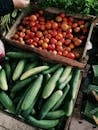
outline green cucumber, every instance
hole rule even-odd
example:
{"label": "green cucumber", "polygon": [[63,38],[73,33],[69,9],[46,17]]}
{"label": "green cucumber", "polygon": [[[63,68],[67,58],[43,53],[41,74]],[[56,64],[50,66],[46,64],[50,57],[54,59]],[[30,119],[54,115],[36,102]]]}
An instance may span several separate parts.
{"label": "green cucumber", "polygon": [[22,52],[20,52],[16,51],[18,52],[12,51],[10,51],[6,53],[6,57],[7,56],[11,58],[16,58],[20,59],[29,58],[35,58],[35,55],[31,53],[25,52],[20,51]]}
{"label": "green cucumber", "polygon": [[41,75],[31,84],[29,89],[25,96],[21,106],[22,111],[23,110],[27,110],[32,104],[36,98],[39,91],[40,90],[43,79],[43,75]]}
{"label": "green cucumber", "polygon": [[28,63],[26,67],[25,66],[25,71],[29,70],[37,66],[38,65],[38,61],[33,61],[32,63]]}
{"label": "green cucumber", "polygon": [[70,81],[72,77],[72,71],[69,76],[68,76],[66,80],[58,85],[58,88],[61,89],[61,90],[65,88],[66,86]]}
{"label": "green cucumber", "polygon": [[71,99],[66,99],[65,105],[63,109],[65,113],[65,114],[67,117],[71,116],[73,111],[74,105],[74,101]]}
{"label": "green cucumber", "polygon": [[72,70],[72,67],[70,66],[66,66],[58,82],[61,83],[65,81],[68,77]]}
{"label": "green cucumber", "polygon": [[0,72],[0,88],[5,91],[9,90],[8,89],[7,79],[6,74],[4,69],[1,69]]}
{"label": "green cucumber", "polygon": [[48,112],[45,118],[46,119],[58,119],[66,115],[65,114],[65,113],[63,109],[59,110],[53,111]]}
{"label": "green cucumber", "polygon": [[60,90],[58,90],[54,92],[49,98],[48,100],[47,98],[47,100],[44,104],[42,108],[41,107],[40,115],[39,115],[42,120],[47,114],[54,106],[59,100],[62,96],[63,94],[64,93]]}
{"label": "green cucumber", "polygon": [[29,70],[28,70],[21,75],[20,80],[26,79],[27,78],[31,76],[39,73],[49,68],[49,66],[41,66],[33,68]]}
{"label": "green cucumber", "polygon": [[81,71],[79,69],[75,69],[73,75],[72,79],[70,83],[70,88],[71,86],[70,91],[70,95],[72,99],[75,99],[76,97],[76,93],[77,95],[78,88],[80,77]]}
{"label": "green cucumber", "polygon": [[0,91],[0,101],[7,110],[12,113],[15,113],[15,107],[12,101],[8,95],[3,91]]}
{"label": "green cucumber", "polygon": [[70,85],[68,83],[67,85],[64,89],[64,92],[61,98],[60,99],[55,105],[52,110],[53,111],[60,107],[62,104],[66,96],[70,89]]}
{"label": "green cucumber", "polygon": [[47,74],[55,72],[60,66],[61,68],[61,64],[57,64],[51,67],[47,70],[43,71],[43,74]]}
{"label": "green cucumber", "polygon": [[15,84],[11,90],[12,93],[15,93],[19,91],[32,81],[37,77],[35,76],[28,78],[21,81],[19,81]]}
{"label": "green cucumber", "polygon": [[34,126],[39,127],[37,128],[48,129],[54,127],[59,123],[59,120],[38,120],[31,116],[29,116],[25,119],[27,119],[27,122]]}
{"label": "green cucumber", "polygon": [[9,81],[11,76],[11,67],[9,63],[6,63],[4,69],[6,73],[7,80]]}
{"label": "green cucumber", "polygon": [[21,75],[25,66],[26,60],[24,59],[21,60],[20,59],[13,73],[12,80],[13,78],[13,81],[17,80],[17,78],[18,80]]}
{"label": "green cucumber", "polygon": [[63,67],[62,67],[58,69],[51,77],[47,83],[44,89],[42,94],[42,98],[45,99],[49,97],[52,93],[54,90],[56,86],[56,84],[63,70]]}

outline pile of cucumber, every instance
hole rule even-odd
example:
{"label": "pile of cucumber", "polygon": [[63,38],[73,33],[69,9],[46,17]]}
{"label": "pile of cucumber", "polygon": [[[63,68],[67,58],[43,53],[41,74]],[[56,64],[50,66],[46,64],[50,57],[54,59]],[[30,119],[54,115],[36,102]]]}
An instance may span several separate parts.
{"label": "pile of cucumber", "polygon": [[57,129],[62,120],[66,117],[72,116],[71,115],[73,110],[74,104],[75,99],[78,91],[80,77],[81,73],[79,69],[73,68],[70,66],[64,66],[60,64],[48,63],[42,60],[28,52],[17,51],[10,52],[12,51],[8,51],[6,54],[6,58],[5,62],[1,68],[0,69],[0,108],[13,114],[17,117],[21,116],[24,120],[25,121],[34,126],[40,128],[47,130],[53,129],[53,130]]}

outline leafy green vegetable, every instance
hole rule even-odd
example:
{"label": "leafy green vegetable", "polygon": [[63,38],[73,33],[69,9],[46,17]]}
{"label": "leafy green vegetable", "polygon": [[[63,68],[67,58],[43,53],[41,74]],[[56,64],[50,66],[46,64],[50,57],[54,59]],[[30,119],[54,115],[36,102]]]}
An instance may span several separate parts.
{"label": "leafy green vegetable", "polygon": [[41,3],[40,7],[46,8],[50,6],[51,7],[56,7],[62,9],[64,9],[66,13],[73,13],[71,14],[75,13],[88,14],[94,15],[98,15],[98,1],[96,0],[74,0],[76,1],[72,0],[43,0]]}

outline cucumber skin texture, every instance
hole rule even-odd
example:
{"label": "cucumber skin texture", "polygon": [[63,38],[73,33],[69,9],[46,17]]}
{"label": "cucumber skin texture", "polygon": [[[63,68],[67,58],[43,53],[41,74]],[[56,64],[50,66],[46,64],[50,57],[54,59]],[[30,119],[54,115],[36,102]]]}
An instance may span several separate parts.
{"label": "cucumber skin texture", "polygon": [[64,82],[60,83],[58,86],[58,88],[62,90],[62,88],[63,90],[66,86],[70,81],[72,77],[72,73],[71,73]]}
{"label": "cucumber skin texture", "polygon": [[47,99],[47,100],[43,106],[40,112],[40,119],[43,119],[47,114],[54,106],[59,100],[62,96],[63,94],[64,93],[60,90],[55,91],[52,95],[51,95],[49,99]]}
{"label": "cucumber skin texture", "polygon": [[26,110],[31,106],[29,105],[33,105],[32,104],[36,98],[39,91],[40,90],[43,79],[43,75],[40,75],[30,86],[30,88],[26,94],[22,103],[21,108],[22,110]]}
{"label": "cucumber skin texture", "polygon": [[63,72],[58,82],[59,82],[59,84],[64,82],[68,77],[72,70],[72,67],[70,66],[66,66],[66,67]]}
{"label": "cucumber skin texture", "polygon": [[43,71],[43,74],[47,74],[55,72],[57,69],[61,67],[61,64],[57,64],[47,70]]}
{"label": "cucumber skin texture", "polygon": [[1,69],[0,72],[0,88],[5,91],[9,90],[8,89],[7,79],[6,74],[4,69]]}
{"label": "cucumber skin texture", "polygon": [[22,59],[24,60],[20,60],[16,66],[15,70],[14,70],[12,78],[14,82],[15,81],[21,76],[21,75],[25,66],[26,60]]}
{"label": "cucumber skin texture", "polygon": [[33,58],[33,54],[25,52],[21,52],[9,51],[11,52],[7,52],[6,55],[11,58],[16,58],[20,59],[27,58]]}
{"label": "cucumber skin texture", "polygon": [[4,91],[0,91],[0,101],[6,109],[8,109],[11,113],[15,113],[15,107],[12,101],[9,97]]}
{"label": "cucumber skin texture", "polygon": [[28,78],[24,80],[20,81],[14,85],[12,89],[11,90],[12,93],[17,92],[19,91],[32,81],[35,77],[32,77]]}
{"label": "cucumber skin texture", "polygon": [[49,66],[38,66],[40,67],[36,67],[29,70],[25,72],[21,75],[20,80],[26,79],[27,78],[31,76],[39,73],[49,68]]}
{"label": "cucumber skin texture", "polygon": [[61,110],[52,111],[48,112],[45,118],[46,119],[58,119],[66,115],[65,114],[65,113],[63,109],[59,109]]}
{"label": "cucumber skin texture", "polygon": [[72,81],[71,79],[70,85],[71,89],[70,87],[70,97],[73,99],[75,99],[77,91],[78,84],[80,76],[81,71],[78,69],[77,68],[73,74]]}
{"label": "cucumber skin texture", "polygon": [[66,102],[66,103],[63,109],[65,113],[65,114],[67,117],[71,116],[72,112],[73,112],[74,104],[73,100],[72,99],[67,101]]}
{"label": "cucumber skin texture", "polygon": [[30,124],[39,128],[48,129],[56,126],[59,122],[59,120],[38,120],[31,116],[28,116],[27,119],[28,123],[30,123]]}
{"label": "cucumber skin texture", "polygon": [[9,63],[6,63],[4,68],[6,75],[8,82],[10,80],[11,74],[11,67]]}
{"label": "cucumber skin texture", "polygon": [[62,97],[60,99],[55,105],[52,110],[53,111],[60,107],[60,106],[64,100],[66,96],[70,89],[70,85],[69,84],[65,87]]}
{"label": "cucumber skin texture", "polygon": [[55,88],[56,87],[56,83],[58,80],[63,70],[62,66],[61,68],[58,69],[51,77],[47,83],[44,89],[42,94],[42,98],[45,99],[49,97]]}

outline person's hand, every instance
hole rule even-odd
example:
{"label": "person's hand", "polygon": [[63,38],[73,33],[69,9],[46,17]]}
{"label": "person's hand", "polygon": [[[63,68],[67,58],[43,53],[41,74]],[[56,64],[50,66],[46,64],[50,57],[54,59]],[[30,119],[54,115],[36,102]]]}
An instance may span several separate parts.
{"label": "person's hand", "polygon": [[13,0],[14,6],[16,8],[23,8],[27,7],[30,3],[30,0]]}

